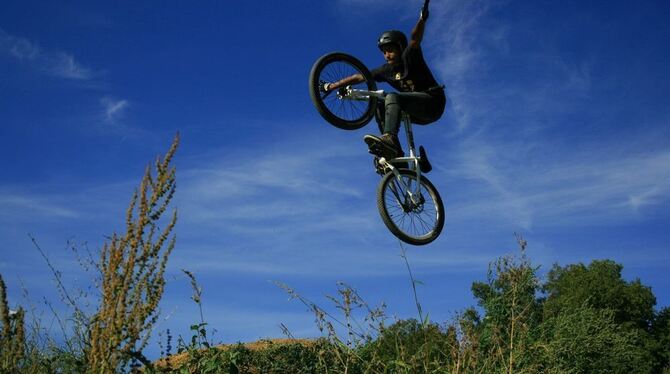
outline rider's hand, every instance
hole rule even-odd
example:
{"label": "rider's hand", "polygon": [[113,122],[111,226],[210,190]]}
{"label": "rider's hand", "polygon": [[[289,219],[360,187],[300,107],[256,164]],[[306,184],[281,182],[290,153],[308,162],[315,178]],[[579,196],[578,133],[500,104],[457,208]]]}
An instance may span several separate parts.
{"label": "rider's hand", "polygon": [[429,16],[429,12],[428,8],[429,0],[425,0],[425,2],[420,13],[420,19],[424,21],[426,21],[427,20]]}
{"label": "rider's hand", "polygon": [[329,87],[331,84],[331,83],[323,81],[320,81],[319,84],[319,90],[322,92],[327,92],[329,91]]}

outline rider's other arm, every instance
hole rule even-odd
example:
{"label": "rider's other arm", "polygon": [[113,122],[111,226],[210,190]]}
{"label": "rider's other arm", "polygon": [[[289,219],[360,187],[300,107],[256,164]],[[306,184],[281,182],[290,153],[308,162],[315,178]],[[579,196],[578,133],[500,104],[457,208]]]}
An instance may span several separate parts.
{"label": "rider's other arm", "polygon": [[426,8],[426,12],[422,11],[419,19],[417,23],[413,29],[411,33],[411,39],[408,45],[412,48],[416,48],[420,47],[420,44],[423,38],[426,20],[428,19],[428,12]]}
{"label": "rider's other arm", "polygon": [[322,88],[326,92],[335,90],[341,87],[344,87],[366,81],[362,74],[354,74],[339,81],[330,83],[325,83]]}

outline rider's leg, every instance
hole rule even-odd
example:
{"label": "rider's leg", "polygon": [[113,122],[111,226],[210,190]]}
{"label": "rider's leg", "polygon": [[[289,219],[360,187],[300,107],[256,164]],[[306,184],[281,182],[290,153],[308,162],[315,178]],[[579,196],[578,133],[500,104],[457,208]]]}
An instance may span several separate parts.
{"label": "rider's leg", "polygon": [[398,93],[388,93],[385,98],[385,116],[383,134],[381,138],[384,142],[395,149],[399,155],[403,154],[401,146],[398,137],[399,130],[402,110],[400,102],[400,97]]}
{"label": "rider's leg", "polygon": [[377,123],[380,135],[384,133],[385,119],[385,104],[381,100],[377,102],[377,105],[375,113],[375,119]]}
{"label": "rider's leg", "polygon": [[401,106],[401,99],[400,94],[396,93],[388,93],[385,98],[385,114],[384,129],[384,133],[395,134],[397,135],[400,125],[402,107]]}
{"label": "rider's leg", "polygon": [[434,96],[424,92],[403,92],[398,94],[399,96],[400,106],[402,110],[410,115],[413,123],[422,124],[427,124],[435,121],[440,118],[443,112],[445,104],[445,100],[444,96]]}
{"label": "rider's leg", "polygon": [[402,155],[403,153],[398,137],[401,119],[401,113],[404,111],[410,115],[414,123],[425,124],[436,121],[442,114],[445,102],[444,97],[435,96],[422,92],[394,92],[386,95],[384,105],[385,109],[384,116],[384,124],[381,138],[384,143],[397,152],[397,155]]}

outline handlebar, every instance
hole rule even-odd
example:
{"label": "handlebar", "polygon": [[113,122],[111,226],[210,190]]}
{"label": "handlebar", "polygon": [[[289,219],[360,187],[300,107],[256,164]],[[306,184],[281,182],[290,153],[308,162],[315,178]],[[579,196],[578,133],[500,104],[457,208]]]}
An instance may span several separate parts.
{"label": "handlebar", "polygon": [[380,90],[372,91],[356,89],[352,88],[352,86],[345,86],[347,87],[340,88],[337,95],[340,100],[345,98],[355,100],[367,100],[371,97],[374,97],[382,99],[384,98],[386,94],[384,90]]}

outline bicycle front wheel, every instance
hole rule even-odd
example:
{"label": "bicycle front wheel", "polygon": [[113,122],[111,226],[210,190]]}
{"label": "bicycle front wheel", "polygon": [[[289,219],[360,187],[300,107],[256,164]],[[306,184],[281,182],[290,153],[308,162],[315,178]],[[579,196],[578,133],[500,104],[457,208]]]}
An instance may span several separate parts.
{"label": "bicycle front wheel", "polygon": [[326,121],[339,128],[347,130],[354,130],[364,127],[374,116],[377,101],[374,97],[362,100],[354,100],[339,96],[336,91],[322,92],[320,87],[324,82],[333,83],[356,74],[361,74],[366,80],[353,86],[353,88],[372,91],[376,90],[376,84],[370,72],[362,62],[353,56],[343,53],[336,52],[327,54],[318,59],[311,69],[309,80],[309,90],[311,99],[317,110]]}
{"label": "bicycle front wheel", "polygon": [[[377,206],[383,221],[389,230],[397,237],[407,243],[415,245],[425,245],[435,240],[440,234],[444,226],[445,214],[441,198],[437,190],[429,180],[423,176],[418,180],[415,172],[407,169],[399,169],[401,182],[396,177],[394,173],[387,173],[379,184],[377,194]],[[418,195],[413,198],[409,194],[416,195],[417,187],[419,183]]]}

